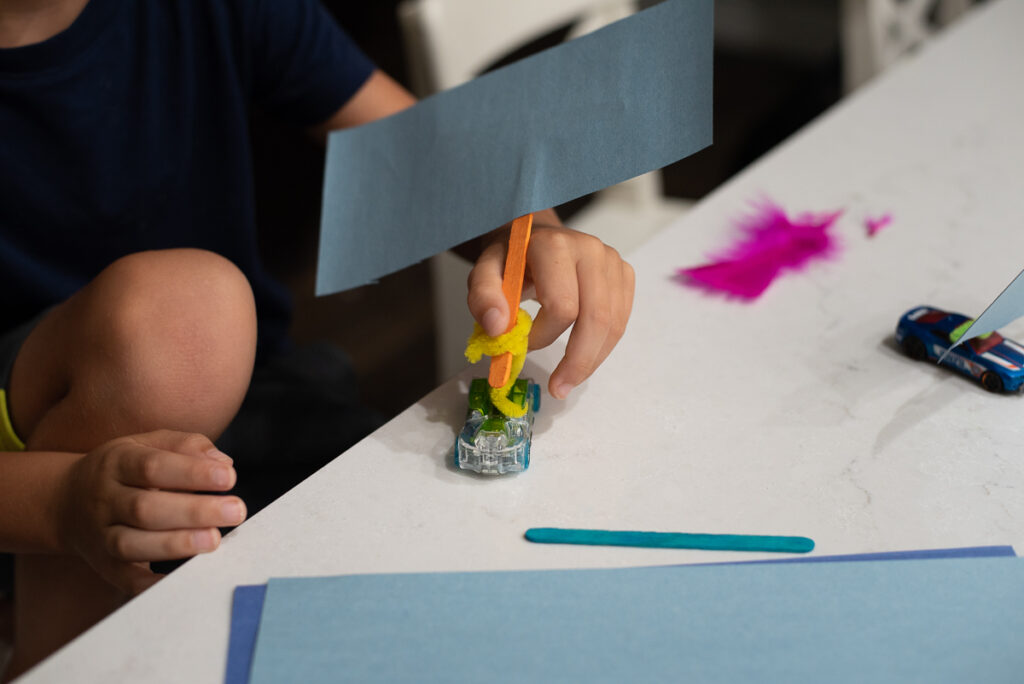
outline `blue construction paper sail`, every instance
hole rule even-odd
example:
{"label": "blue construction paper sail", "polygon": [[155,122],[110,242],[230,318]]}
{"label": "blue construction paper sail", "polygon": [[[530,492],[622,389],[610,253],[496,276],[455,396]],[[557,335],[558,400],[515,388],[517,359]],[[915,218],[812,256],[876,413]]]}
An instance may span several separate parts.
{"label": "blue construction paper sail", "polygon": [[971,339],[997,330],[1011,323],[1024,315],[1024,271],[1022,271],[1002,292],[967,329],[961,337],[940,356],[939,363],[955,347]]}
{"label": "blue construction paper sail", "polygon": [[316,290],[323,295],[362,285],[483,234],[519,216],[569,201],[676,161],[705,147],[711,143],[713,8],[712,0],[670,0],[597,31],[540,53],[425,100],[391,117],[331,134],[328,141]]}

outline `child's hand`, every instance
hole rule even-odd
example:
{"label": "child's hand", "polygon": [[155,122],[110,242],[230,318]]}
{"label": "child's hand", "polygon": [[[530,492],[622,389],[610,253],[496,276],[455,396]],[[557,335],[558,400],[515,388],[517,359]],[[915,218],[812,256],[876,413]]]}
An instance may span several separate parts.
{"label": "child's hand", "polygon": [[58,523],[64,547],[84,558],[104,579],[133,595],[155,583],[160,576],[150,571],[146,562],[182,558],[216,549],[221,538],[217,527],[241,524],[247,514],[243,502],[236,497],[196,494],[188,492],[221,492],[233,488],[237,476],[228,457],[215,450],[212,443],[203,435],[161,431],[112,440],[84,456],[69,469],[61,494]]}
{"label": "child's hand", "polygon": [[[573,388],[583,382],[606,358],[623,334],[631,311],[634,289],[634,271],[615,250],[589,235],[568,229],[558,224],[552,212],[542,212],[535,220],[527,256],[526,278],[523,298],[536,298],[542,304],[530,334],[530,349],[542,348],[552,343],[571,325],[575,324],[567,345],[565,356],[550,377],[548,390],[552,396],[564,399]],[[484,249],[470,275],[468,302],[471,313],[489,335],[495,336],[505,332],[509,313],[501,287],[507,244],[508,231],[501,231],[495,236],[501,236]]]}

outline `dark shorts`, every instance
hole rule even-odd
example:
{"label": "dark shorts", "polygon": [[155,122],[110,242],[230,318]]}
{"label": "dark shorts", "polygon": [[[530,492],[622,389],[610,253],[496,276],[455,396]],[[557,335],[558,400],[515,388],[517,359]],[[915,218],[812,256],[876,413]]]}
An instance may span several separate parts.
{"label": "dark shorts", "polygon": [[[347,355],[327,342],[293,347],[256,368],[248,391],[237,416],[217,442],[218,447],[233,458],[239,479],[234,493],[245,500],[250,516],[290,489],[382,424],[383,418],[360,404],[354,375]],[[0,553],[0,596],[12,588],[11,555]],[[154,563],[154,570],[166,572],[181,563]],[[1,352],[7,340],[6,334],[0,341]],[[20,346],[20,341],[11,356],[11,363]],[[23,342],[31,328],[20,336]]]}
{"label": "dark shorts", "polygon": [[259,366],[254,372],[252,382],[237,416],[217,442],[217,447],[233,458],[238,477],[235,492],[246,502],[250,515],[262,508],[346,450],[385,422],[383,417],[360,404],[355,375],[347,355],[330,343],[315,343],[295,347]]}

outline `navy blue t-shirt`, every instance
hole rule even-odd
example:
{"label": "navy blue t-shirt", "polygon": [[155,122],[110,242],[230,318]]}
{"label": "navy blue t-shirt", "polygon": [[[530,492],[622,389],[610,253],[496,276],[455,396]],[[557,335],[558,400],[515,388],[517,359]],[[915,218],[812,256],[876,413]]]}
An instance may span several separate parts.
{"label": "navy blue t-shirt", "polygon": [[374,67],[315,0],[91,0],[70,28],[42,43],[0,52],[0,334],[68,297],[119,257],[140,250],[180,247],[204,248],[222,254],[241,268],[252,284],[259,314],[261,354],[271,353],[283,344],[291,310],[286,292],[264,272],[257,253],[248,112],[252,103],[299,127],[324,122],[357,91]]}

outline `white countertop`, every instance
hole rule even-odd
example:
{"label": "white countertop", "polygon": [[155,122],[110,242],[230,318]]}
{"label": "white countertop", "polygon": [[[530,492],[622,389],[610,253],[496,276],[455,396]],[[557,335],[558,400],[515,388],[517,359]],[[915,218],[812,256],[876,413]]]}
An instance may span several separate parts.
{"label": "white countertop", "polygon": [[[387,572],[618,566],[718,561],[740,555],[714,552],[532,545],[521,538],[530,526],[807,535],[822,554],[998,544],[1024,545],[1024,396],[993,396],[965,377],[902,357],[891,337],[901,313],[923,303],[975,315],[1024,267],[1024,40],[1024,1],[1006,0],[979,9],[925,51],[837,106],[707,199],[684,218],[631,256],[638,275],[634,314],[626,337],[599,372],[564,404],[546,397],[537,419],[529,472],[514,477],[484,478],[452,470],[450,449],[465,413],[467,375],[448,382],[239,528],[215,554],[196,558],[38,667],[24,681],[219,682],[224,676],[232,588],[277,576]],[[759,301],[747,305],[685,288],[670,279],[676,268],[694,265],[733,239],[730,222],[760,196],[773,197],[791,211],[847,210],[835,229],[843,241],[840,257],[776,281]],[[545,383],[561,349],[531,353],[525,372]],[[891,211],[895,221],[872,240],[866,237],[862,219]],[[1024,324],[1003,330],[1024,340]]]}

